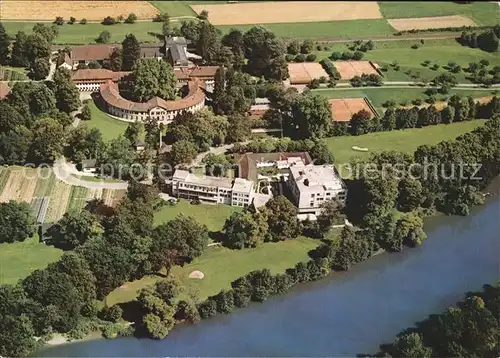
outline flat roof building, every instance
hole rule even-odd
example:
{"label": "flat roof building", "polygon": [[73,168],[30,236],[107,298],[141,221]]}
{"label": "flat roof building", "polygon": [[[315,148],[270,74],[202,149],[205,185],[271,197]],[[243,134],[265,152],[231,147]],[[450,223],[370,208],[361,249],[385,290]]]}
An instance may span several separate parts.
{"label": "flat roof building", "polygon": [[292,166],[289,168],[290,174],[287,182],[298,210],[299,214],[308,213],[319,214],[321,210],[320,206],[327,200],[332,200],[336,198],[345,201],[347,189],[333,165],[308,165],[306,166]]}

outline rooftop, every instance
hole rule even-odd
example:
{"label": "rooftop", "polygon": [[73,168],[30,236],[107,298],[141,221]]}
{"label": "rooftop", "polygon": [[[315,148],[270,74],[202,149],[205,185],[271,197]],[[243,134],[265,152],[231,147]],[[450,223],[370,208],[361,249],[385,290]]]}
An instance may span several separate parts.
{"label": "rooftop", "polygon": [[238,192],[249,193],[252,191],[253,187],[253,182],[245,179],[240,178],[236,178],[234,181],[233,190],[234,191]]}
{"label": "rooftop", "polygon": [[120,46],[109,44],[94,44],[90,45],[71,46],[71,54],[70,56],[73,61],[100,61],[108,59],[114,48],[122,46]]}
{"label": "rooftop", "polygon": [[199,176],[184,170],[178,169],[174,172],[173,179],[182,180],[188,183],[193,184],[204,186],[216,187],[220,187],[230,189],[233,187],[232,179],[223,177],[203,176]]}
{"label": "rooftop", "polygon": [[238,173],[240,178],[243,178],[254,181],[257,180],[257,163],[262,162],[277,162],[286,160],[286,161],[290,158],[301,158],[303,163],[306,165],[312,162],[311,158],[307,152],[280,152],[276,153],[247,153],[243,154],[237,158],[239,167]]}
{"label": "rooftop", "polygon": [[340,190],[345,186],[332,165],[307,165],[309,166],[293,167],[295,166],[290,167],[291,174],[301,192],[320,192],[328,190]]}
{"label": "rooftop", "polygon": [[78,69],[72,76],[72,81],[93,80],[99,81],[106,80],[117,81],[126,76],[132,72],[126,72],[124,71],[120,72],[116,72],[106,69]]}
{"label": "rooftop", "polygon": [[156,107],[163,108],[167,110],[181,110],[186,109],[205,100],[205,94],[201,84],[196,78],[188,82],[188,94],[180,100],[167,100],[157,97],[152,98],[146,102],[134,102],[123,98],[119,92],[118,84],[109,80],[100,86],[100,95],[107,103],[117,108],[134,112],[146,112]]}

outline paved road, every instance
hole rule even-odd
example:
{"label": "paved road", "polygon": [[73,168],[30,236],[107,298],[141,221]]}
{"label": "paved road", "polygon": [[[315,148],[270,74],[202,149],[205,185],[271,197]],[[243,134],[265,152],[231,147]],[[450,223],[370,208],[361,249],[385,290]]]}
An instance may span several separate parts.
{"label": "paved road", "polygon": [[82,175],[72,165],[68,164],[64,158],[60,158],[54,162],[53,171],[57,179],[69,185],[85,187],[91,189],[127,189],[129,183],[113,182],[93,182],[80,179],[73,175]]}

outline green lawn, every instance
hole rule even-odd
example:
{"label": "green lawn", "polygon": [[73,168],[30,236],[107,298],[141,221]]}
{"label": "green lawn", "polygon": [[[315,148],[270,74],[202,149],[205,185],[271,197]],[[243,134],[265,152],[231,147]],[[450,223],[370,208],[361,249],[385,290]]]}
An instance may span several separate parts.
{"label": "green lawn", "polygon": [[[374,152],[378,152],[386,150],[396,150],[412,154],[419,146],[424,144],[433,145],[445,140],[453,139],[484,124],[486,120],[474,120],[472,121],[462,122],[450,124],[445,124],[420,128],[373,133],[359,136],[348,136],[327,138],[327,143],[329,150],[333,153],[337,165],[341,165],[345,163],[349,163],[351,158],[355,156],[367,156]],[[361,152],[352,150],[352,146],[356,146],[369,149],[369,152]]]}
{"label": "green lawn", "polygon": [[[425,89],[417,87],[413,88],[392,88],[388,87],[380,88],[371,88],[329,89],[319,89],[312,91],[329,99],[338,98],[354,98],[367,97],[380,114],[384,111],[382,104],[391,98],[399,104],[405,102],[409,105],[411,105],[411,101],[417,99],[425,100],[428,96],[424,93]],[[476,98],[489,96],[493,94],[493,89],[484,90],[478,89],[452,88],[447,96],[450,96],[456,94],[463,96],[471,96]],[[437,95],[438,100],[444,99],[443,95]]]}
{"label": "green lawn", "polygon": [[124,133],[129,123],[112,118],[98,108],[93,101],[90,101],[89,104],[91,111],[92,116],[90,121],[81,121],[79,125],[84,124],[91,128],[98,128],[101,132],[104,140],[108,141],[115,138]]}
{"label": "green lawn", "polygon": [[[375,42],[375,49],[365,53],[363,60],[371,60],[377,63],[381,66],[385,66],[390,69],[384,73],[385,79],[391,81],[409,81],[413,79],[405,72],[410,70],[414,73],[419,73],[421,77],[429,81],[438,75],[447,71],[444,67],[450,61],[454,61],[466,69],[471,61],[477,63],[481,60],[489,60],[491,69],[498,61],[498,55],[494,53],[489,53],[481,50],[459,45],[454,39],[437,39],[435,40],[425,40],[424,45],[417,40],[403,40],[397,41]],[[334,52],[350,51],[347,47],[352,44],[332,44],[329,51],[316,51],[318,61],[329,56]],[[469,82],[466,78],[468,74],[462,71],[460,73],[454,74],[459,82]],[[394,71],[390,64],[395,61],[399,62],[400,67],[400,71]],[[431,70],[429,67],[436,63],[441,67],[437,70]],[[422,66],[422,63],[427,60],[431,61],[431,65],[426,67]],[[410,47],[416,43],[420,46],[417,50]]]}
{"label": "green lawn", "polygon": [[[316,247],[321,241],[302,237],[297,239],[274,243],[266,243],[257,248],[250,249],[234,250],[216,246],[207,248],[203,255],[184,267],[177,266],[172,269],[172,273],[179,278],[182,286],[182,291],[179,298],[182,299],[194,294],[201,300],[217,293],[222,289],[229,289],[231,282],[249,272],[258,269],[268,268],[274,273],[282,273],[288,268],[295,266],[296,262],[308,260],[308,252]],[[154,276],[149,276],[139,280],[130,282],[115,290],[106,298],[109,305],[133,300],[137,295],[138,290],[154,283],[160,277]],[[205,275],[203,279],[189,279],[188,274],[195,270],[201,270]]]}
{"label": "green lawn", "polygon": [[442,1],[438,2],[431,1],[401,2],[383,1],[378,3],[382,14],[386,19],[401,18],[432,17],[454,15],[464,15],[470,17],[479,25],[493,25],[498,24],[498,4],[491,2],[474,2],[470,4],[459,4],[450,1],[446,2]]}
{"label": "green lawn", "polygon": [[[339,39],[348,39],[356,37],[373,36],[381,36],[394,34],[395,30],[388,24],[386,20],[380,19],[381,20],[357,20],[339,21],[317,22],[295,23],[288,23],[266,24],[264,26],[275,33],[277,36],[301,39],[311,38]],[[225,25],[223,26],[217,26],[223,33],[227,33],[230,29],[235,28],[245,31],[255,25]]]}
{"label": "green lawn", "polygon": [[168,222],[170,220],[174,219],[177,215],[181,214],[192,216],[200,223],[206,225],[209,231],[220,231],[224,225],[225,221],[233,212],[242,210],[240,208],[222,204],[217,205],[205,204],[194,205],[185,200],[181,199],[178,203],[173,206],[167,205],[161,208],[162,209],[155,214],[155,224],[157,225]]}
{"label": "green lawn", "polygon": [[40,243],[37,234],[34,238],[27,239],[23,242],[7,243],[0,244],[0,284],[15,284],[18,280],[27,276],[36,269],[43,269],[50,263],[58,260],[62,254],[62,251],[51,246]]}
{"label": "green lawn", "polygon": [[[85,25],[76,24],[72,25],[65,24],[58,27],[59,33],[55,40],[55,44],[88,44],[95,43],[95,40],[102,31],[109,31],[111,35],[110,43],[121,43],[127,34],[133,33],[140,42],[156,42],[161,41],[151,33],[161,33],[162,23],[146,22],[138,22],[134,24],[129,24],[103,25],[99,23],[88,23]],[[36,22],[2,22],[8,34],[14,37],[18,31],[23,31],[30,34]]]}

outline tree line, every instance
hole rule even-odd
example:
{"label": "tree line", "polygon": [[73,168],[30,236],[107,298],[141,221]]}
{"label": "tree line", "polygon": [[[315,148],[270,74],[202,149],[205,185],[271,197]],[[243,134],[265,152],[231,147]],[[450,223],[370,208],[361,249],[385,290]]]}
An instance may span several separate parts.
{"label": "tree line", "polygon": [[443,313],[430,315],[426,320],[417,323],[416,327],[408,328],[399,334],[393,343],[380,345],[381,351],[374,357],[417,357],[428,358],[437,356],[446,357],[470,357],[474,356],[481,357],[498,357],[500,353],[500,348],[498,344],[500,335],[500,307],[499,303],[500,293],[500,285],[484,285],[481,292],[468,292],[466,298],[458,303],[456,307],[447,308]]}
{"label": "tree line", "polygon": [[463,31],[457,41],[464,46],[475,48],[479,48],[482,50],[489,52],[497,52],[499,48],[500,29],[500,25],[496,25],[496,26],[483,32],[478,33],[475,31],[469,32]]}
{"label": "tree line", "polygon": [[49,75],[50,67],[49,61],[51,54],[51,45],[58,33],[57,25],[48,26],[40,23],[34,24],[31,35],[26,35],[23,31],[19,31],[13,40],[6,32],[4,26],[0,22],[0,65],[9,65],[15,67],[20,67],[28,69],[30,78],[37,80],[43,80]]}

